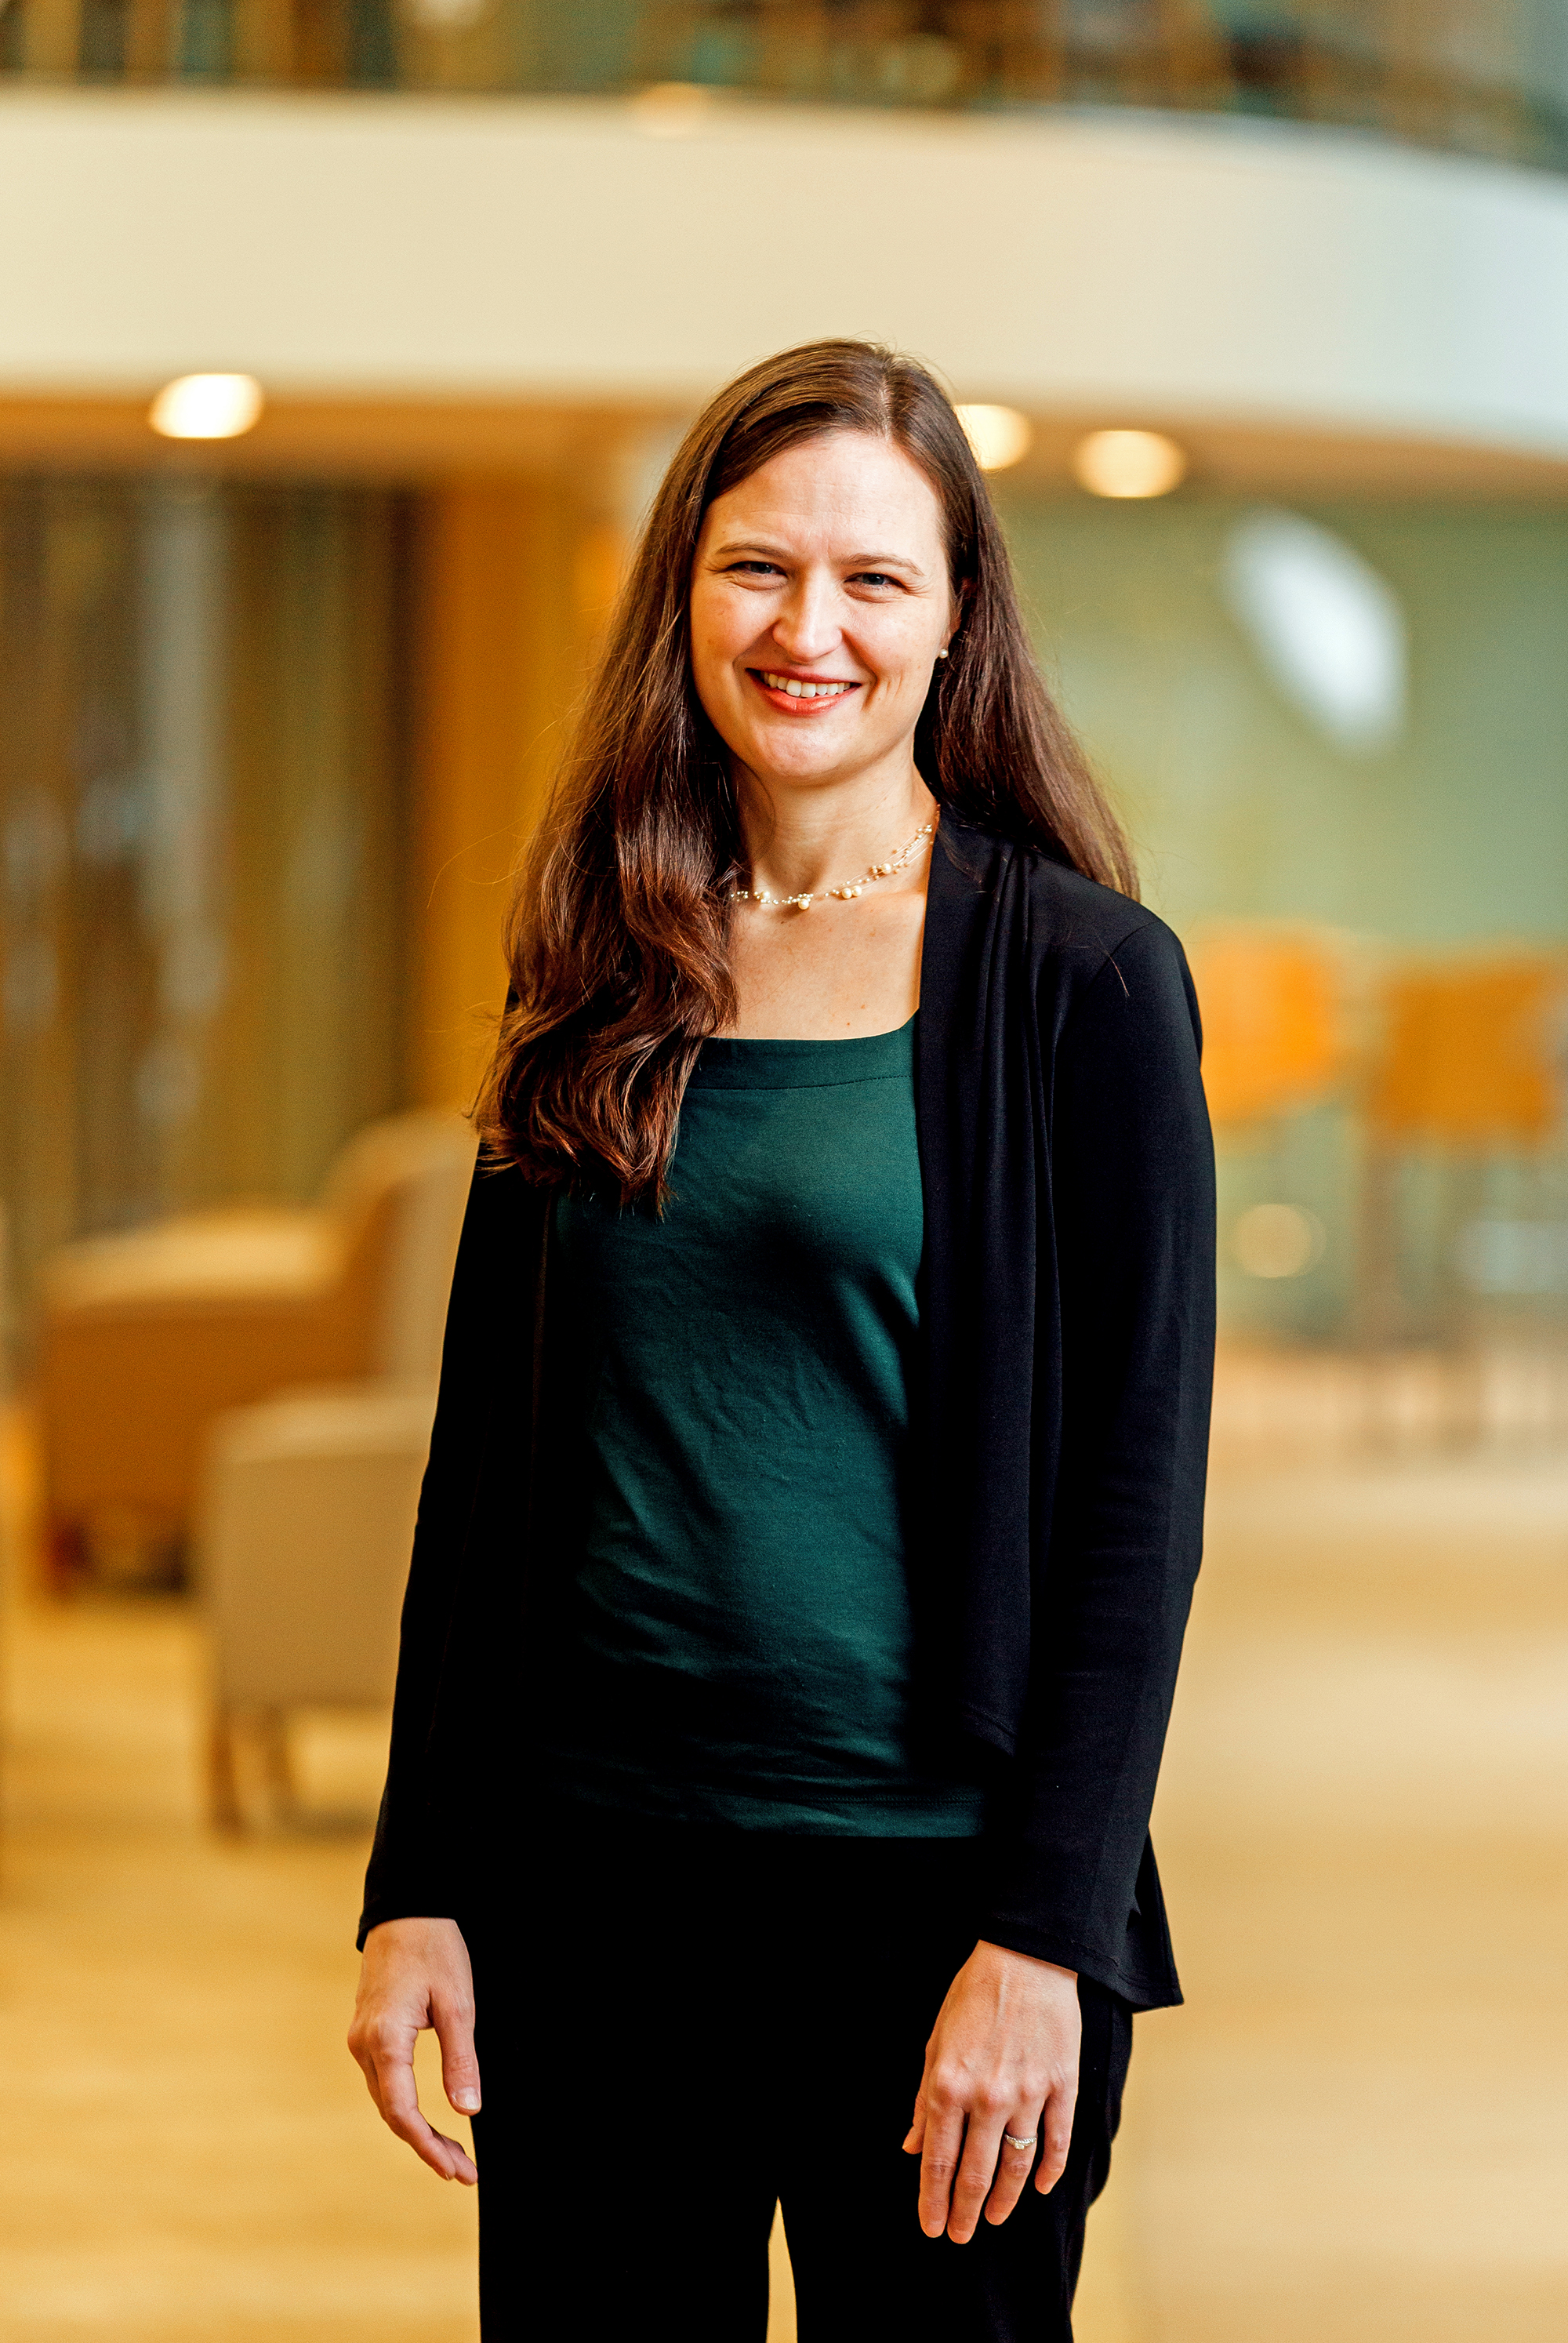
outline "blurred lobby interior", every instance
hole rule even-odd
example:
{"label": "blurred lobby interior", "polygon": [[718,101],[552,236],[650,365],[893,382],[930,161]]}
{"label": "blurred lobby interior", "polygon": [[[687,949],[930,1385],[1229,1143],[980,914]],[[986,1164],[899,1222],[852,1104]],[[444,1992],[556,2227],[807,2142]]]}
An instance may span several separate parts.
{"label": "blurred lobby interior", "polygon": [[[764,352],[829,332],[885,338],[943,371],[991,473],[1044,665],[1132,828],[1149,899],[1192,957],[1220,1161],[1222,1327],[1208,1549],[1155,1823],[1189,2006],[1141,2020],[1123,2138],[1089,2236],[1081,2343],[1560,2343],[1568,2303],[1568,0],[0,0],[0,1172],[5,1383],[0,1440],[0,2036],[11,2107],[0,2145],[0,2336],[24,2343],[473,2343],[473,2209],[381,2130],[342,2045],[401,1582],[469,1140],[460,1120],[505,984],[498,937],[508,870],[538,808],[642,510],[686,420],[717,383]],[[785,2240],[776,2236],[773,2343],[794,2336]]]}

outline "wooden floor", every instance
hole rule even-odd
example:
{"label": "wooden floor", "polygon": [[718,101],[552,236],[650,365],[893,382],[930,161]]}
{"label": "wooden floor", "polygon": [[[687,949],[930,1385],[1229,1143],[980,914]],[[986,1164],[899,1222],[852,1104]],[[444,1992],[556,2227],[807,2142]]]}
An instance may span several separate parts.
{"label": "wooden floor", "polygon": [[[364,1835],[361,1825],[231,1848],[206,1834],[198,1809],[201,1652],[187,1614],[165,1606],[24,1616],[12,1625],[10,1794],[0,1931],[0,2056],[13,2103],[0,2137],[0,2333],[10,2343],[472,2343],[473,2198],[426,2174],[377,2124],[342,2042],[357,1966],[351,1940]],[[338,1775],[364,1774],[362,1749],[327,1746]]]}
{"label": "wooden floor", "polygon": [[[1341,1463],[1222,1476],[1157,1825],[1190,2006],[1141,2020],[1127,2124],[1110,2192],[1092,2220],[1079,2343],[1562,2343],[1568,2315],[1568,1462]],[[5,1624],[6,1814],[0,1904],[0,2057],[8,2099],[0,2136],[0,2336],[27,2343],[472,2343],[473,2198],[433,2180],[378,2127],[341,2044],[356,1966],[350,1939],[379,1728],[319,1722],[299,1736],[309,1826],[226,1845],[206,1832],[199,1806],[202,1644],[189,1612],[168,1603],[59,1609],[13,1599]],[[793,2332],[781,2300],[773,2343]]]}
{"label": "wooden floor", "polygon": [[1204,1574],[1156,1820],[1190,2006],[1143,2021],[1122,2182],[1126,2231],[1135,2238],[1142,2334],[1163,2343],[1555,2343],[1568,2334],[1568,1463],[1499,1460],[1308,1468],[1217,1481]]}

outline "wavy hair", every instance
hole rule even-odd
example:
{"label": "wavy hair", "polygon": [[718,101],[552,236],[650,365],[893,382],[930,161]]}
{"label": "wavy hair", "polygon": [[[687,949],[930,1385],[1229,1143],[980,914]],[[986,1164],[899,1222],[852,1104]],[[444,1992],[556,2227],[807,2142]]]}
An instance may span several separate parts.
{"label": "wavy hair", "polygon": [[940,805],[1132,896],[1138,884],[1128,842],[1073,735],[1042,683],[1020,613],[1008,551],[982,476],[949,397],[922,366],[875,344],[834,338],[793,347],[749,369],[710,400],[671,460],[643,528],[548,807],[520,863],[504,935],[512,990],[474,1113],[487,1152],[537,1182],[608,1181],[625,1199],[661,1196],[685,1087],[703,1042],[735,1015],[728,890],[744,867],[745,850],[727,751],[699,702],[689,658],[688,603],[699,533],[708,507],[789,447],[830,433],[859,431],[896,444],[922,472],[937,496],[960,622],[948,661],[939,663],[916,732],[916,765]]}

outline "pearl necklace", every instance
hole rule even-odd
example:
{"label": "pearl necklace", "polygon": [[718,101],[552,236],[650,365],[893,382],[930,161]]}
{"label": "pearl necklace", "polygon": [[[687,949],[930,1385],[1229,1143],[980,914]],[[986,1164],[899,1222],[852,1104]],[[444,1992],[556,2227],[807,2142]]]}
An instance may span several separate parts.
{"label": "pearl necklace", "polygon": [[933,835],[934,824],[927,823],[890,861],[872,864],[860,879],[809,892],[777,898],[759,889],[738,889],[731,891],[728,899],[732,904],[752,900],[761,908],[795,908],[808,911],[818,896],[846,900],[857,900],[866,886],[890,876],[900,875]]}

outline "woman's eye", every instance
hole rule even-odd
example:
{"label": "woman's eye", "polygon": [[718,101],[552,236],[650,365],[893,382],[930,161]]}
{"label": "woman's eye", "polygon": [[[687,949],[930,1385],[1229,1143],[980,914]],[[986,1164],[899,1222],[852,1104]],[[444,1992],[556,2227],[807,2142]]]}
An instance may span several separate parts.
{"label": "woman's eye", "polygon": [[899,581],[886,573],[867,572],[857,573],[851,582],[878,588],[896,586]]}
{"label": "woman's eye", "polygon": [[755,576],[769,578],[778,577],[783,574],[775,565],[761,561],[743,561],[731,565],[730,574]]}

